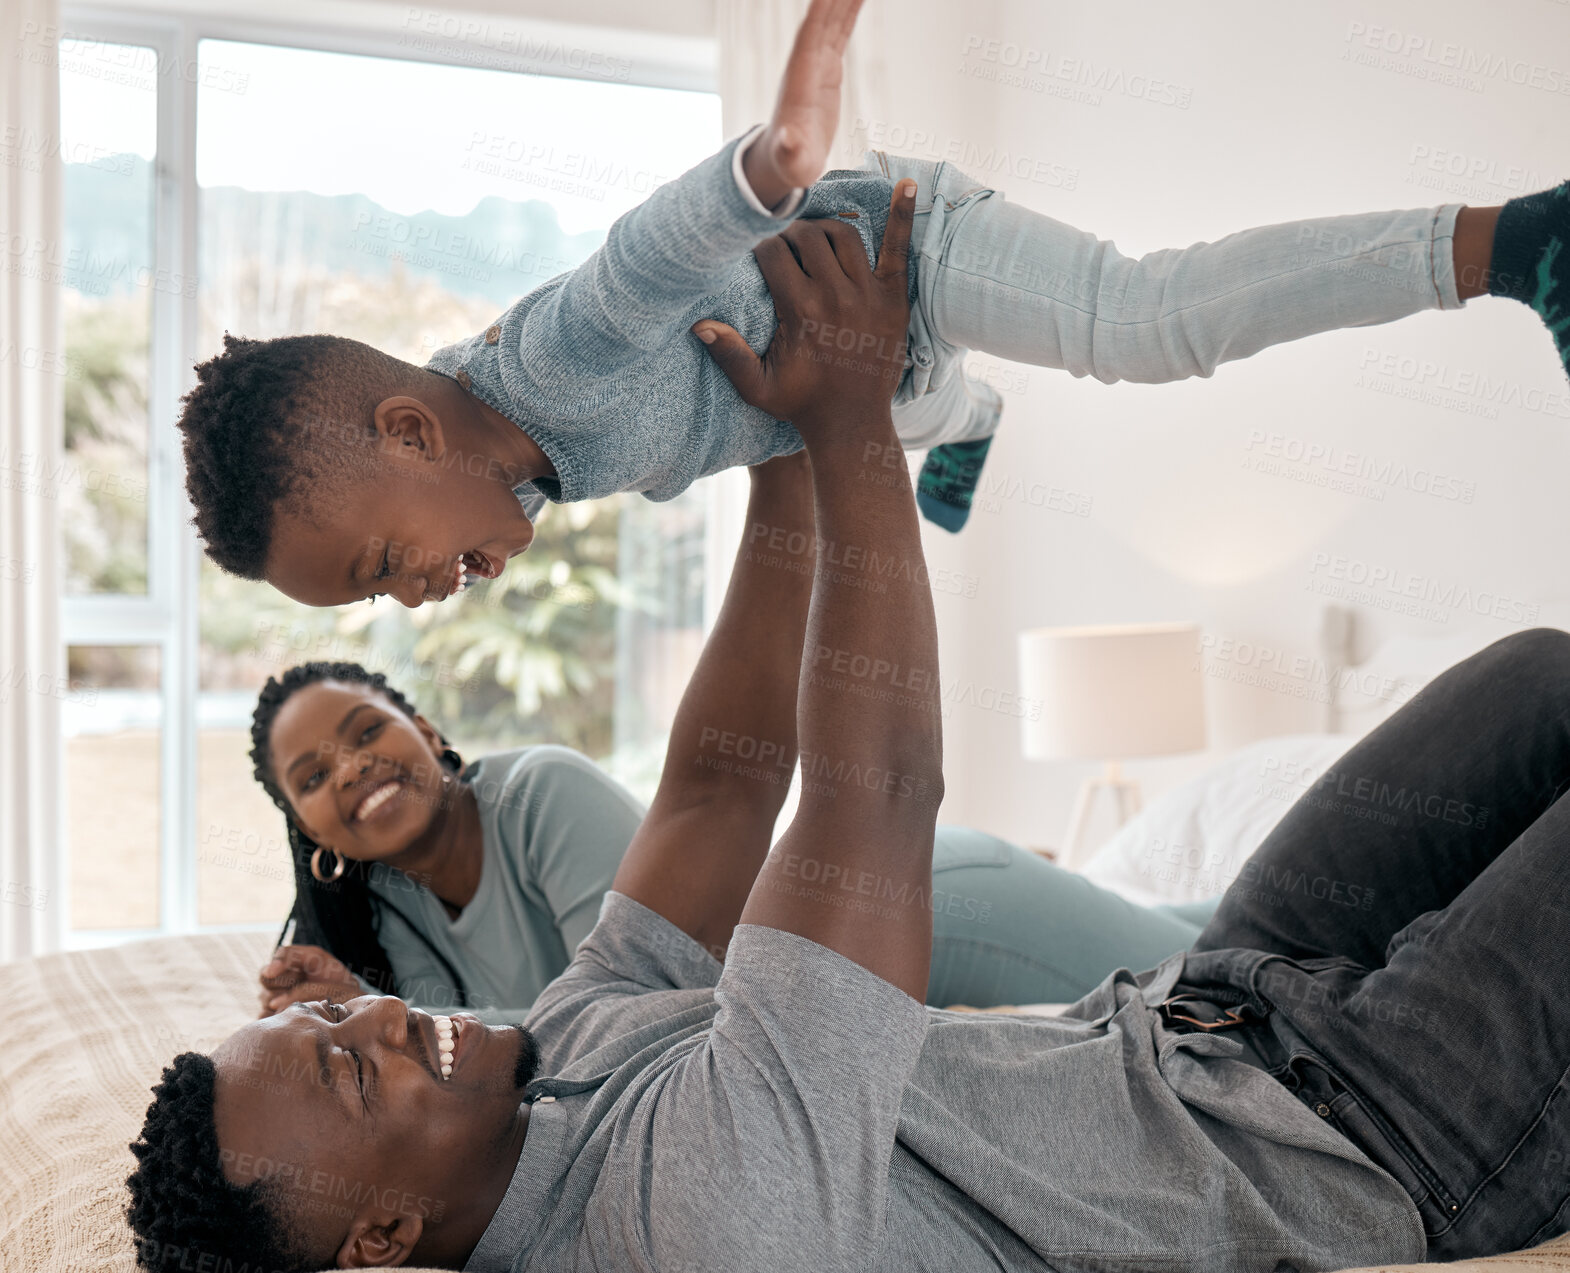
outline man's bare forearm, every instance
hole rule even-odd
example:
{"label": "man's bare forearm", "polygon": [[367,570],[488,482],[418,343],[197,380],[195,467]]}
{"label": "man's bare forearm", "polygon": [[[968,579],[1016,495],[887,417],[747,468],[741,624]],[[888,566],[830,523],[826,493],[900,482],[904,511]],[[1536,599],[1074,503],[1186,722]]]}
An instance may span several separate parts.
{"label": "man's bare forearm", "polygon": [[890,468],[883,459],[902,454],[886,407],[862,407],[816,435],[833,439],[811,448],[819,543],[799,695],[798,730],[802,750],[803,796],[798,814],[762,869],[741,919],[792,931],[836,950],[921,999],[926,994],[931,944],[930,882],[932,834],[942,792],[940,699],[935,621],[913,495],[903,461]]}
{"label": "man's bare forearm", "polygon": [[819,534],[817,571],[807,629],[797,713],[802,749],[859,756],[897,772],[919,772],[933,791],[941,784],[941,733],[936,626],[914,499],[901,446],[889,422],[884,429],[856,428],[857,441],[839,445],[814,468],[814,490]]}
{"label": "man's bare forearm", "polygon": [[772,822],[782,804],[796,758],[797,676],[811,590],[815,540],[810,464],[804,452],[772,461],[752,472],[745,526],[723,603],[674,720],[661,792],[683,801],[719,798],[756,807]]}
{"label": "man's bare forearm", "polygon": [[797,682],[813,575],[814,529],[810,466],[804,453],[772,461],[753,472],[746,524],[722,608],[676,713],[657,795],[616,876],[612,886],[651,907],[718,954],[723,952],[769,844],[775,821],[787,793],[797,754]]}

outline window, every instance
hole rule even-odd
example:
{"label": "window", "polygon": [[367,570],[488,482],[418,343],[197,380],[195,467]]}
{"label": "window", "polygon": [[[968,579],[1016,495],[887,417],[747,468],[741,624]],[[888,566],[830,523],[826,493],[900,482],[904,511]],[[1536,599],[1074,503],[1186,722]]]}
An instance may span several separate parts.
{"label": "window", "polygon": [[141,934],[281,922],[294,888],[283,818],[251,777],[249,720],[265,678],[307,659],[351,659],[383,672],[467,755],[544,741],[564,742],[599,760],[647,799],[677,696],[697,655],[703,623],[706,497],[700,488],[662,506],[631,496],[545,510],[531,551],[464,598],[410,612],[392,602],[313,611],[264,586],[225,575],[202,557],[189,525],[175,420],[195,362],[213,356],[225,331],[257,338],[322,330],[363,340],[420,366],[439,347],[484,329],[514,299],[590,254],[615,218],[720,144],[719,100],[710,92],[608,80],[576,80],[478,66],[230,39],[177,26],[146,33],[95,30],[61,48],[63,135],[83,139],[66,171],[67,238],[89,266],[68,297],[68,362],[81,370],[67,398],[68,447],[80,479],[61,490],[70,575],[63,619],[72,675],[84,701],[65,713],[71,945]]}
{"label": "window", "polygon": [[68,811],[70,929],[158,928],[159,922],[162,695],[159,646],[69,646],[67,662],[71,690],[61,705],[67,760],[64,786]]}
{"label": "window", "polygon": [[[63,304],[69,369],[64,386],[65,469],[58,490],[65,546],[66,595],[145,595],[148,590],[148,512],[149,366],[153,293],[146,283],[153,271],[153,175],[157,152],[156,106],[150,69],[157,59],[151,47],[120,44],[94,46],[79,40],[64,40],[59,45],[67,203]],[[103,78],[101,72],[118,61],[130,67],[128,76]]]}

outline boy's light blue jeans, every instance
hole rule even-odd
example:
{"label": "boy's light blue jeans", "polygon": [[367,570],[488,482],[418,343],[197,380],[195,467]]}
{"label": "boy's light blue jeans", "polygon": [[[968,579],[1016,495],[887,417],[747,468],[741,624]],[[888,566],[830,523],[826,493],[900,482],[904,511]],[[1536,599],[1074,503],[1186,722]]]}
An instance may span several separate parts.
{"label": "boy's light blue jeans", "polygon": [[1144,970],[1193,945],[1220,899],[1150,908],[1129,901],[1041,857],[984,832],[945,825],[935,844],[933,868],[933,949],[927,1001],[930,1005],[984,1007],[1033,1003],[1070,1003],[1082,997],[1117,969]]}
{"label": "boy's light blue jeans", "polygon": [[895,181],[909,176],[917,181],[917,215],[912,241],[918,280],[909,329],[912,369],[896,398],[895,427],[909,450],[982,435],[996,425],[996,413],[975,409],[989,388],[967,382],[961,370],[965,350],[1103,380],[1154,383],[1211,375],[1219,364],[1329,329],[1387,323],[1427,309],[1458,309],[1452,242],[1459,204],[1308,220],[1244,230],[1216,241],[1129,258],[1096,236],[1019,206],[949,164],[868,151],[863,167]]}

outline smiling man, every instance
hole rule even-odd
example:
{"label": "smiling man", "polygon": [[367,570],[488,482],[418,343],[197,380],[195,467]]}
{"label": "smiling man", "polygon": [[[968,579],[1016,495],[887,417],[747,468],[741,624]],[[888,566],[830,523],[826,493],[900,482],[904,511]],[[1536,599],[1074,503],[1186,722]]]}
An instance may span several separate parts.
{"label": "smiling man", "polygon": [[[735,1273],[972,1269],[1283,1273],[1467,1256],[1528,1245],[1566,1228],[1564,1176],[1547,1169],[1570,1137],[1562,1074],[1570,1046],[1570,955],[1561,920],[1570,910],[1570,752],[1570,636],[1518,633],[1449,671],[1350,752],[1337,768],[1395,788],[1443,791],[1498,815],[1463,827],[1408,808],[1377,829],[1321,800],[1298,803],[1253,858],[1269,878],[1342,881],[1373,904],[1341,907],[1317,890],[1234,888],[1195,947],[1138,976],[1119,970],[1057,1020],[927,1010],[932,840],[943,785],[935,623],[911,487],[881,462],[899,448],[888,406],[900,361],[846,359],[813,338],[828,326],[864,333],[869,349],[901,349],[911,204],[897,188],[876,274],[848,226],[808,221],[756,249],[781,321],[762,362],[735,333],[700,323],[718,362],[749,402],[797,425],[808,450],[755,470],[748,527],[720,616],[678,710],[659,787],[589,935],[517,1029],[429,1017],[389,997],[300,1006],[240,1029],[210,1057],[184,1053],[166,1070],[137,1145],[129,1215],[147,1269],[281,1270],[423,1264],[493,1273],[570,1269]],[[887,776],[887,782],[806,783],[795,818],[771,851],[777,791],[753,769],[726,763],[713,738],[769,739],[792,762],[799,752]],[[851,567],[874,551],[888,571]]]}
{"label": "smiling man", "polygon": [[[211,1128],[224,1181],[205,1182],[224,1221],[223,1250],[244,1252],[252,1268],[288,1268],[308,1251],[310,1266],[377,1267],[420,1246],[423,1261],[458,1264],[490,1221],[521,1151],[529,1120],[522,1094],[539,1063],[533,1039],[521,1026],[488,1027],[470,1014],[432,1017],[390,997],[368,997],[345,1004],[299,1004],[232,1036],[211,1057],[188,1061],[178,1074],[179,1094],[163,1111],[172,1123],[194,1110]],[[219,1235],[167,1234],[152,1226],[142,1237],[144,1253],[166,1261],[176,1249],[191,1268],[200,1268],[199,1254],[217,1255]],[[149,1165],[156,1160],[144,1148],[138,1155]]]}

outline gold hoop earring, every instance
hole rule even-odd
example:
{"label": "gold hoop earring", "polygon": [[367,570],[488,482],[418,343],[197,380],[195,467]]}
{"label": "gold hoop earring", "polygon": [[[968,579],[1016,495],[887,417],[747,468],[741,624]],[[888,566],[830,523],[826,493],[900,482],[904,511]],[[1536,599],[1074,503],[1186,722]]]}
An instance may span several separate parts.
{"label": "gold hoop earring", "polygon": [[[310,861],[310,868],[313,876],[319,881],[325,883],[335,882],[342,877],[346,864],[343,857],[325,846],[318,846],[312,853]],[[321,869],[321,855],[325,852],[332,853],[335,864],[331,874],[324,875]]]}

